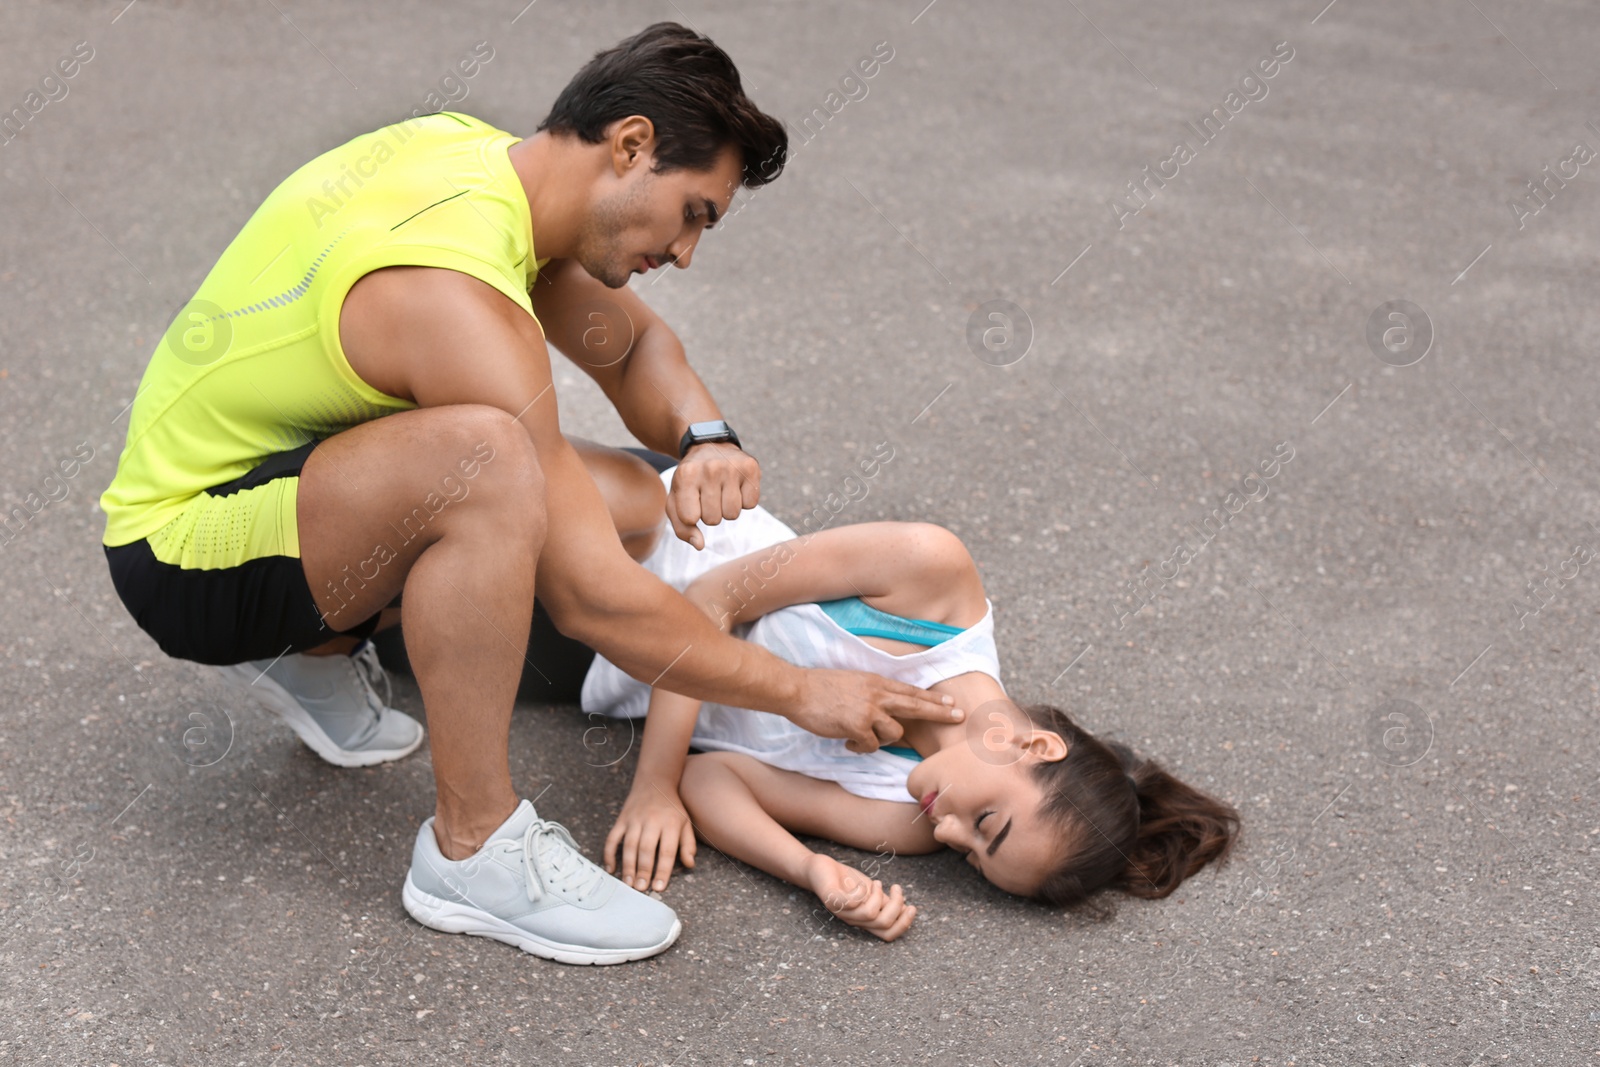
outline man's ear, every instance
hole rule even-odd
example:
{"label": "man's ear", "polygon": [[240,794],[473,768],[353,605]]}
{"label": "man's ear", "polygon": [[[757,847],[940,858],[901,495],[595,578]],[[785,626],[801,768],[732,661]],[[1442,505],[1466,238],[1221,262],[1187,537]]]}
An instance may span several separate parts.
{"label": "man's ear", "polygon": [[1047,762],[1056,762],[1064,759],[1070,750],[1070,746],[1058,732],[1046,730],[1034,730],[1022,743],[1023,750]]}
{"label": "man's ear", "polygon": [[654,142],[654,129],[652,121],[646,116],[634,115],[619,120],[614,124],[609,140],[612,152],[614,169],[619,177],[641,162],[647,162],[653,158]]}

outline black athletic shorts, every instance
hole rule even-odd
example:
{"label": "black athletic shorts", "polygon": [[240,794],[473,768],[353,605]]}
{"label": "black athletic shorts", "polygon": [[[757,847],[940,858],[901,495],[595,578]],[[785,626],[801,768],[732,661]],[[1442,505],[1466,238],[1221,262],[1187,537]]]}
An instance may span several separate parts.
{"label": "black athletic shorts", "polygon": [[[270,522],[274,505],[260,502],[274,493],[293,492],[306,459],[319,442],[314,441],[291,451],[272,455],[243,477],[207,490],[199,502],[200,521],[190,522],[181,535],[233,539],[227,547],[242,559],[226,567],[193,568],[159,560],[149,538],[105,549],[115,589],[140,627],[170,656],[210,664],[230,664],[275,657],[321,645],[336,636],[368,637],[378,625],[377,614],[342,632],[328,627],[316,606],[298,555],[254,554],[249,547],[234,549],[240,530],[253,521]],[[174,557],[171,541],[178,535],[162,531],[163,556]],[[296,481],[280,485],[271,484],[288,478]]]}

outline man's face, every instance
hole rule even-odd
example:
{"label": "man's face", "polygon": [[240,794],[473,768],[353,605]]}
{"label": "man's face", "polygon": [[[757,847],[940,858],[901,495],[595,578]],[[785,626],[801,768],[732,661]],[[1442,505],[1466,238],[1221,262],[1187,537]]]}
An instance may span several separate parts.
{"label": "man's face", "polygon": [[742,177],[742,161],[736,146],[726,146],[710,171],[680,169],[663,174],[652,173],[653,146],[640,152],[626,173],[596,203],[579,236],[575,257],[588,273],[612,289],[625,286],[631,276],[670,263],[687,269],[701,233],[727,210]]}

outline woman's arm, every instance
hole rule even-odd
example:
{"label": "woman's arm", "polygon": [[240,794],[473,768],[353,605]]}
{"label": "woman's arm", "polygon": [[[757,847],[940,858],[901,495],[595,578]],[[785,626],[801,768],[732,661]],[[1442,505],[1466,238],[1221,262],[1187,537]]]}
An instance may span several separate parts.
{"label": "woman's arm", "polygon": [[878,522],[844,526],[773,545],[720,565],[695,579],[683,593],[725,630],[788,605],[859,596],[882,611],[965,627],[981,622],[986,610],[985,593],[974,562],[958,537],[944,528],[926,523]]}
{"label": "woman's arm", "polygon": [[651,693],[638,764],[627,800],[604,844],[603,852],[606,871],[616,872],[617,850],[621,848],[622,880],[640,890],[666,890],[676,858],[681,858],[685,868],[693,868],[696,845],[691,819],[679,796],[679,785],[701,702],[657,687]]}
{"label": "woman's arm", "polygon": [[917,908],[906,905],[900,885],[885,891],[882,882],[807,848],[791,831],[810,834],[878,853],[874,866],[892,863],[898,855],[930,852],[939,848],[927,819],[918,819],[915,805],[855,797],[836,784],[768,766],[746,755],[716,752],[690,758],[685,769],[681,789],[700,836],[725,853],[816,894],[832,914],[885,940],[896,940],[912,924]]}

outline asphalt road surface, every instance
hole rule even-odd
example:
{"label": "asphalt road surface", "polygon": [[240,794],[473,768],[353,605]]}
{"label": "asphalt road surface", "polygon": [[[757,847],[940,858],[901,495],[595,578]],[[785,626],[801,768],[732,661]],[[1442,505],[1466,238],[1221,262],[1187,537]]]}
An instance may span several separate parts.
{"label": "asphalt road surface", "polygon": [[[47,99],[0,147],[0,492],[6,508],[46,501],[5,528],[0,647],[0,1064],[186,1065],[561,1064],[1575,1064],[1600,1056],[1596,835],[1600,477],[1595,472],[1600,20],[1581,2],[1211,2],[580,3],[358,4],[16,1],[0,21],[0,111]],[[764,503],[791,523],[826,501],[880,442],[895,454],[836,520],[937,520],[972,546],[995,604],[1005,680],[1019,700],[1051,700],[1239,805],[1246,830],[1234,861],[1163,900],[1068,918],[989,890],[958,858],[836,853],[903,884],[923,912],[904,941],[886,945],[822,919],[813,900],[712,852],[667,891],[686,928],[669,953],[620,968],[570,968],[412,923],[398,900],[412,837],[434,802],[427,754],[370,770],[333,769],[193,665],[164,658],[116,601],[101,554],[98,495],[112,476],[136,382],[163,330],[261,199],[303,161],[361,132],[443,103],[524,135],[590,54],[660,18],[690,22],[731,52],[758,103],[793,126],[791,167],[706,237],[692,267],[633,283],[672,324],[765,472]],[[510,753],[518,786],[596,855],[634,765],[625,730],[600,730],[575,708],[524,705],[515,714]],[[628,444],[597,391],[566,366],[557,384],[569,430]],[[1199,529],[1233,490],[1250,498],[1198,552]],[[494,55],[467,81],[446,76],[481,41]],[[883,41],[893,53],[870,80],[843,81]],[[1270,480],[1243,481],[1285,444],[1292,455]],[[398,706],[421,715],[416,688],[401,681]]]}

